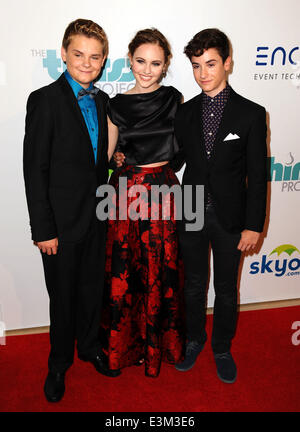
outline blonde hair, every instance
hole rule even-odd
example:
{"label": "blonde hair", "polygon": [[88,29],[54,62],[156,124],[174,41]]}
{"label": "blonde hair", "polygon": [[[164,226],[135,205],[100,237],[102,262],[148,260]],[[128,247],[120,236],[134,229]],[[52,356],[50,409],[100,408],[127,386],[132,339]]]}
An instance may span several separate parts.
{"label": "blonde hair", "polygon": [[78,35],[83,35],[90,38],[94,38],[98,40],[102,43],[103,49],[103,55],[106,57],[108,54],[108,40],[105,32],[101,26],[94,22],[90,20],[82,19],[77,19],[70,23],[66,29],[64,35],[62,43],[63,49],[67,50],[73,36]]}

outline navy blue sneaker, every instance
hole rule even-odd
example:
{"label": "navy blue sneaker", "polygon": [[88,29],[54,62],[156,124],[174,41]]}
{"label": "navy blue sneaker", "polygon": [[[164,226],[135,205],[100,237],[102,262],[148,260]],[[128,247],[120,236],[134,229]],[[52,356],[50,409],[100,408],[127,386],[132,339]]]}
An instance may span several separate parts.
{"label": "navy blue sneaker", "polygon": [[176,364],[175,367],[178,371],[187,371],[191,369],[194,365],[199,354],[202,350],[204,346],[204,344],[200,344],[199,342],[195,341],[191,341],[187,343],[184,362]]}
{"label": "navy blue sneaker", "polygon": [[224,353],[218,354],[214,354],[214,356],[217,368],[217,374],[220,380],[224,382],[225,383],[234,383],[236,379],[237,375],[237,369],[234,361],[230,352],[229,351]]}

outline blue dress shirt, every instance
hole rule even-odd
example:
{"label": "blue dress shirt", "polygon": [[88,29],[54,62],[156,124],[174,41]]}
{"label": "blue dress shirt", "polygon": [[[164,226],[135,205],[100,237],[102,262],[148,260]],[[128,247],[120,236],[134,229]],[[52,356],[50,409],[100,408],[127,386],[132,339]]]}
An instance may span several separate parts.
{"label": "blue dress shirt", "polygon": [[[82,113],[89,133],[95,158],[95,163],[97,160],[98,135],[98,120],[96,104],[94,100],[88,95],[86,95],[77,101]],[[71,87],[73,91],[76,98],[77,99],[79,91],[83,89],[83,87],[73,79],[67,70],[64,72],[65,76]],[[92,82],[87,90],[90,90],[94,87]]]}

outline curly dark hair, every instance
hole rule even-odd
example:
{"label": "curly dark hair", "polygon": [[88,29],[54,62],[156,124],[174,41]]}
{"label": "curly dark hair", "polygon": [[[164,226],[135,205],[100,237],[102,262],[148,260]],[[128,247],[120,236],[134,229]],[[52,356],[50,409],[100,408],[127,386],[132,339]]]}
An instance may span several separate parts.
{"label": "curly dark hair", "polygon": [[230,42],[228,38],[225,33],[216,28],[208,28],[210,29],[205,29],[196,34],[189,42],[184,49],[184,52],[191,61],[191,56],[201,56],[205,50],[211,48],[215,48],[218,52],[222,59],[224,63],[230,54]]}

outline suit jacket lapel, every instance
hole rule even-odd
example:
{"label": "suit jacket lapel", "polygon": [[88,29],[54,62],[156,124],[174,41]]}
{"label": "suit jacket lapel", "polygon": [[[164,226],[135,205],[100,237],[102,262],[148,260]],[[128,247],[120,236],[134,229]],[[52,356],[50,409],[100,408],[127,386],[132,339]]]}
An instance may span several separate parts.
{"label": "suit jacket lapel", "polygon": [[65,74],[62,74],[58,81],[60,84],[63,91],[65,95],[68,99],[70,108],[75,118],[76,123],[80,123],[79,124],[85,135],[88,140],[89,148],[91,152],[93,155],[91,141],[90,137],[85,121],[78,103],[73,91],[66,79],[64,75]]}
{"label": "suit jacket lapel", "polygon": [[195,100],[192,112],[191,119],[191,125],[192,131],[191,136],[193,140],[194,138],[195,144],[195,148],[201,149],[200,150],[201,154],[205,161],[207,161],[204,138],[202,120],[202,101],[203,97],[202,92]]}
{"label": "suit jacket lapel", "polygon": [[106,114],[106,110],[104,106],[104,101],[102,97],[98,95],[95,98],[96,106],[97,110],[98,124],[98,140],[97,157],[96,164],[99,164],[98,163],[101,158],[103,150],[105,147],[103,144],[105,138],[106,126],[106,120],[105,116]]}

